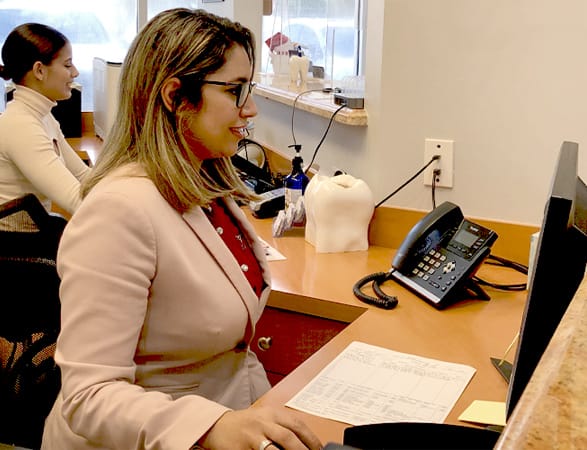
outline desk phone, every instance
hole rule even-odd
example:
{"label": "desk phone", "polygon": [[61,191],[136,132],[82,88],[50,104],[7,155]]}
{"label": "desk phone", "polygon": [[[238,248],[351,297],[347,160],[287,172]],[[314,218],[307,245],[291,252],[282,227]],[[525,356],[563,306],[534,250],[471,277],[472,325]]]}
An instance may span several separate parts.
{"label": "desk phone", "polygon": [[483,299],[490,298],[471,278],[485,259],[489,255],[491,246],[497,238],[497,234],[489,229],[465,219],[459,207],[450,202],[444,202],[425,216],[414,226],[400,246],[392,262],[391,277],[414,292],[437,308],[441,309],[462,297],[463,293],[472,293]]}

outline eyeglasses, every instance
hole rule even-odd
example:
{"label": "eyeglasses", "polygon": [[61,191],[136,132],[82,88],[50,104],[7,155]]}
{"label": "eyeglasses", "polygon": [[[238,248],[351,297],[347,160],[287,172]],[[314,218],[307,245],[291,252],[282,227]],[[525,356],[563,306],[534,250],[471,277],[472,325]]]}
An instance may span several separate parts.
{"label": "eyeglasses", "polygon": [[242,83],[230,82],[217,81],[209,80],[199,80],[201,83],[225,86],[232,86],[235,88],[229,91],[236,97],[236,108],[242,108],[245,104],[249,96],[255,87],[257,83],[250,81]]}

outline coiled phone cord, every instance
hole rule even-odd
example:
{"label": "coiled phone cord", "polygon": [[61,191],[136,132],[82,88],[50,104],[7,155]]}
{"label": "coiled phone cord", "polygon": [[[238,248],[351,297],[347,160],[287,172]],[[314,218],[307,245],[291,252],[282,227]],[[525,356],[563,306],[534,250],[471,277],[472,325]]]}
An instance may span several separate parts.
{"label": "coiled phone cord", "polygon": [[[390,279],[393,269],[388,272],[379,272],[368,275],[362,278],[355,283],[353,287],[353,293],[358,299],[366,303],[385,309],[394,309],[398,303],[397,297],[388,295],[381,289],[380,284]],[[372,282],[372,288],[376,295],[376,297],[371,296],[362,292],[361,288],[369,282]]]}

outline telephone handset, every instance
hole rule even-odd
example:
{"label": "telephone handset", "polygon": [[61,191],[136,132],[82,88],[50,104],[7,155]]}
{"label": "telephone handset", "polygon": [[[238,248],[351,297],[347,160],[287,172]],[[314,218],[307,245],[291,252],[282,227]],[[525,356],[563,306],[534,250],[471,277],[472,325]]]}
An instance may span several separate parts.
{"label": "telephone handset", "polygon": [[444,202],[421,219],[412,229],[405,238],[392,261],[390,276],[416,293],[437,308],[441,309],[459,298],[468,291],[484,299],[490,298],[471,278],[490,252],[490,248],[498,237],[495,232],[465,219],[459,207],[451,202]]}

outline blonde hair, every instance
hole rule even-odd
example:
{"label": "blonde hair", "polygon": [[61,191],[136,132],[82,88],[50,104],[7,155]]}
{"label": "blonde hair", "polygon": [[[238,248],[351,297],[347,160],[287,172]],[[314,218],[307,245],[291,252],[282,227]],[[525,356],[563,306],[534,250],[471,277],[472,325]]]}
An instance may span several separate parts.
{"label": "blonde hair", "polygon": [[255,196],[241,181],[228,157],[202,161],[196,158],[178,131],[177,108],[188,107],[194,108],[201,99],[201,86],[193,84],[189,102],[184,95],[180,95],[173,113],[165,107],[160,91],[163,84],[168,78],[198,74],[201,78],[220,69],[224,65],[226,52],[236,45],[242,46],[248,54],[252,69],[255,61],[254,38],[250,30],[239,24],[201,10],[177,8],[162,12],[153,18],[135,38],[123,63],[119,91],[120,99],[116,118],[94,169],[81,186],[82,197],[86,196],[94,186],[116,168],[135,161],[142,166],[163,197],[180,213],[196,205],[205,205],[215,198],[228,195],[249,200]]}

